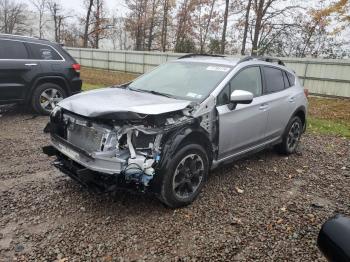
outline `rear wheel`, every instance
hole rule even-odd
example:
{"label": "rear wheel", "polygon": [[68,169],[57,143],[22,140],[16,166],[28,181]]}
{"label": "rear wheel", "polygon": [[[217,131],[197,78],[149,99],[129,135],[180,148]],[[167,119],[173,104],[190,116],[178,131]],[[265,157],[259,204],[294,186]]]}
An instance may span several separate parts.
{"label": "rear wheel", "polygon": [[46,83],[39,86],[34,90],[32,98],[32,106],[34,110],[35,111],[40,114],[48,115],[58,103],[59,102],[64,99],[67,95],[64,89],[61,87],[55,84],[51,83]]}
{"label": "rear wheel", "polygon": [[301,120],[297,115],[290,120],[284,133],[282,139],[282,143],[276,146],[276,147],[279,152],[287,155],[295,153],[296,150],[300,140],[302,132],[303,132],[303,125]]}
{"label": "rear wheel", "polygon": [[161,201],[165,203],[168,206],[174,208],[185,206],[193,202],[200,192],[207,177],[208,171],[208,158],[206,152],[200,145],[194,144],[189,144],[180,149],[169,163],[167,167],[164,168],[162,188],[161,189]]}

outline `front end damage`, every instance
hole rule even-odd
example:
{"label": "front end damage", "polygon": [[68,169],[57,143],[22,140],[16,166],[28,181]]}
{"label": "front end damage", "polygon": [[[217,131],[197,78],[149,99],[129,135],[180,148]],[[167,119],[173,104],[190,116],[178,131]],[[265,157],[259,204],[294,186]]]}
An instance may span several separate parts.
{"label": "front end damage", "polygon": [[[159,188],[161,172],[165,162],[169,161],[173,152],[187,133],[194,131],[203,133],[209,142],[214,144],[215,130],[215,119],[211,115],[211,110],[207,110],[200,117],[192,105],[180,110],[152,115],[145,115],[137,113],[123,112],[90,117],[77,114],[58,106],[51,115],[50,120],[44,131],[51,134],[51,145],[43,148],[44,153],[50,156],[56,156],[56,160],[52,163],[55,167],[93,192],[102,193],[116,190],[118,188],[137,190],[142,192],[151,191],[156,193]],[[213,147],[209,144],[208,149]]]}

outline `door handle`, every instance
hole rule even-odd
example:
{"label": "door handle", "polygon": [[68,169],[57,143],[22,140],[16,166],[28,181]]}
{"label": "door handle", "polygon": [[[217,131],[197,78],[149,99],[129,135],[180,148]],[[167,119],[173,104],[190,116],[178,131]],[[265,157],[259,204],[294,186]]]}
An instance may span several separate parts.
{"label": "door handle", "polygon": [[259,108],[259,110],[263,110],[262,111],[267,109],[269,106],[268,104],[262,104]]}
{"label": "door handle", "polygon": [[37,66],[37,64],[35,63],[28,63],[26,64],[24,65],[26,66],[30,66],[28,67]]}
{"label": "door handle", "polygon": [[293,103],[295,102],[295,97],[290,97],[292,98],[289,98],[288,102]]}

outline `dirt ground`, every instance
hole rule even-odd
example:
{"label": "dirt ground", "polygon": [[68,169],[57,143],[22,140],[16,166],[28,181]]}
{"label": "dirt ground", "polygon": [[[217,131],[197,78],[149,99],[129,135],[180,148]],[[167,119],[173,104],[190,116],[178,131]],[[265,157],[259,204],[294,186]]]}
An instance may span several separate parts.
{"label": "dirt ground", "polygon": [[168,209],[152,197],[120,192],[110,195],[97,196],[89,193],[49,165],[51,160],[41,152],[41,147],[49,143],[49,137],[42,132],[48,117],[34,117],[14,107],[0,114],[0,197],[1,201],[0,220],[0,261],[163,261],[224,261],[325,261],[316,246],[317,235],[322,223],[333,214],[340,213],[350,216],[350,139],[310,134],[304,135],[298,154],[288,157],[280,156],[270,149],[213,171],[206,186],[200,196],[191,206],[176,210]]}

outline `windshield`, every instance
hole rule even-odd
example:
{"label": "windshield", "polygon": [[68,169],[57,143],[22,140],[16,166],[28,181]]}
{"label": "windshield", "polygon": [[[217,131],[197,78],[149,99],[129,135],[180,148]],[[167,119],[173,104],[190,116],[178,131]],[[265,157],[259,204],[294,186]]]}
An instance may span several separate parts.
{"label": "windshield", "polygon": [[227,66],[199,63],[177,62],[173,62],[171,63],[163,64],[149,73],[137,79],[129,85],[130,89],[161,94],[176,98],[194,101],[200,101],[206,98],[215,87],[221,82],[231,69],[231,67]]}

